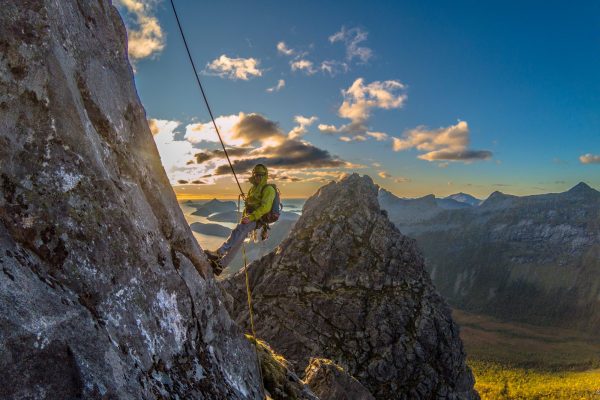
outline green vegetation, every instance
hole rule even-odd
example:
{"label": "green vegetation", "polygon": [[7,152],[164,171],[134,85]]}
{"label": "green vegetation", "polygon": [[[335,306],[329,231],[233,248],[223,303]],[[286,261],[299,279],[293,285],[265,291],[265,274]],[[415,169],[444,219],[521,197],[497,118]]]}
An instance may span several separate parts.
{"label": "green vegetation", "polygon": [[246,334],[246,338],[252,343],[257,345],[258,355],[260,362],[263,377],[264,387],[268,394],[266,398],[275,400],[282,399],[289,399],[291,400],[300,398],[300,394],[304,385],[302,381],[291,372],[292,368],[288,361],[281,355],[277,353],[264,341],[260,339],[255,340],[253,336]]}
{"label": "green vegetation", "polygon": [[600,399],[600,369],[591,370],[580,372],[575,371],[551,372],[537,371],[539,370],[513,367],[496,363],[477,361],[470,361],[469,364],[476,378],[476,383],[475,387],[483,400],[519,399]]}
{"label": "green vegetation", "polygon": [[580,371],[600,368],[600,338],[584,334],[571,330],[549,327],[543,327],[521,323],[505,322],[490,317],[473,314],[458,310],[453,310],[453,317],[460,327],[462,340],[470,360],[490,362],[522,368],[530,368],[543,371],[555,372],[564,371]]}
{"label": "green vegetation", "polygon": [[461,336],[468,356],[468,360],[476,379],[476,388],[483,400],[500,399],[600,399],[600,340],[571,330],[543,327],[525,324],[503,322],[493,318],[454,310],[453,317],[461,327]]}

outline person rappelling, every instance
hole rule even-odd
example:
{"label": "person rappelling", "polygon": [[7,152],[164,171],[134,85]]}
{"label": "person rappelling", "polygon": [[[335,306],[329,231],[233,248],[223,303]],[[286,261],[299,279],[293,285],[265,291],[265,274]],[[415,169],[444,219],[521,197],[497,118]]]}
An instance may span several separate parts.
{"label": "person rappelling", "polygon": [[281,208],[280,195],[277,187],[273,184],[268,183],[268,170],[266,166],[262,164],[257,164],[253,169],[249,181],[252,185],[244,199],[245,207],[240,221],[231,233],[228,239],[215,251],[207,250],[205,252],[211,262],[215,275],[219,275],[231,262],[250,233],[262,229],[261,239],[265,240],[268,234],[269,224],[277,221],[279,217]]}

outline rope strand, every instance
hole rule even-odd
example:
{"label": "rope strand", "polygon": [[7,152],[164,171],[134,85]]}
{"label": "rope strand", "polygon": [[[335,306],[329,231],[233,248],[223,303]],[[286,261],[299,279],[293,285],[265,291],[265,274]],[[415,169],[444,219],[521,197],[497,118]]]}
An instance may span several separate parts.
{"label": "rope strand", "polygon": [[[240,213],[240,199],[245,199],[245,195],[243,191],[229,156],[217,125],[201,82],[194,62],[189,49],[173,0],[170,1],[176,20],[188,57],[193,69],[195,77],[213,124],[215,130],[218,136],[227,160],[240,192],[238,199],[238,213]],[[246,244],[242,243],[242,249],[247,295],[247,300],[249,311],[251,329],[254,345],[255,354],[258,368],[261,392],[263,398],[266,399],[266,392],[264,386],[264,381],[262,373],[262,368],[258,351],[258,344],[254,324],[254,317],[252,303],[251,291],[249,279],[247,257],[245,245]]]}
{"label": "rope strand", "polygon": [[214,117],[206,95],[202,85],[194,62],[190,52],[189,47],[178,16],[173,0],[170,1],[183,42],[190,62],[192,66],[195,77],[208,111],[213,124],[215,130],[217,134],[234,177],[242,197],[244,197],[244,193],[241,186],[227,151]]}

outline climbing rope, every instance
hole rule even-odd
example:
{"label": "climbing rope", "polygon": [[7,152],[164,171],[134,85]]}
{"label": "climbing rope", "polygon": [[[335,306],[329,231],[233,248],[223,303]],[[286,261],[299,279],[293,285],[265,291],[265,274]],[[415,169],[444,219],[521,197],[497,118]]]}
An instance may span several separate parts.
{"label": "climbing rope", "polygon": [[[197,82],[212,122],[235,180],[239,189],[238,204],[238,213],[240,216],[240,222],[243,217],[240,213],[240,203],[241,199],[245,199],[245,195],[243,191],[219,130],[206,95],[202,85],[185,36],[173,0],[169,0],[173,10],[179,30],[182,39]],[[262,396],[266,399],[265,391],[262,372],[262,368],[258,351],[258,344],[254,324],[254,318],[250,285],[249,280],[248,267],[245,244],[246,243],[242,242],[242,253],[243,257],[247,298],[250,320],[251,329],[254,345],[255,354],[258,367]]]}
{"label": "climbing rope", "polygon": [[222,138],[214,117],[206,95],[202,85],[194,62],[190,52],[189,47],[182,28],[173,0],[170,1],[176,20],[189,60],[192,66],[195,77],[211,119],[215,130],[217,134],[223,149],[225,155],[238,187],[242,197],[245,196],[237,176]]}

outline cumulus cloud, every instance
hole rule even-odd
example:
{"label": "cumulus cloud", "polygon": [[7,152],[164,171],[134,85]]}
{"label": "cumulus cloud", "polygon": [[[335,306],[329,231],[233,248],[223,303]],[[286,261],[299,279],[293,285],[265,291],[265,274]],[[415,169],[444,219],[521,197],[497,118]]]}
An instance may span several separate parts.
{"label": "cumulus cloud", "polygon": [[[282,181],[293,182],[299,179],[306,180],[321,178],[321,173],[333,174],[364,167],[346,161],[300,138],[306,129],[318,119],[313,116],[309,117],[299,115],[294,118],[297,125],[289,134],[284,133],[276,122],[256,113],[240,113],[217,117],[216,122],[228,147],[227,151],[238,173],[244,179],[254,165],[258,163],[265,163],[273,175]],[[151,124],[157,132],[154,137],[169,179],[174,185],[179,181],[186,181],[190,184],[214,184],[217,180],[226,179],[230,172],[225,156],[211,123],[196,123],[183,125],[176,121],[152,120]],[[185,129],[185,134],[181,134],[180,129]]]}
{"label": "cumulus cloud", "polygon": [[209,74],[213,74],[225,78],[236,80],[238,79],[243,80],[248,80],[253,77],[261,77],[263,72],[259,67],[260,61],[254,58],[231,58],[223,54],[218,58],[207,64],[205,72]]}
{"label": "cumulus cloud", "polygon": [[579,158],[580,162],[584,164],[600,164],[600,155],[590,154],[592,153],[586,153],[588,154],[581,155]]}
{"label": "cumulus cloud", "polygon": [[[224,140],[228,145],[236,147],[254,145],[271,145],[279,143],[285,140],[286,135],[282,132],[277,123],[270,120],[259,114],[252,113],[248,114],[242,113],[218,117],[215,121]],[[212,122],[204,123],[191,124],[186,127],[186,131],[185,138],[193,144],[200,144],[203,142],[212,142],[219,143],[219,140],[214,129]]]}
{"label": "cumulus cloud", "polygon": [[341,42],[345,44],[346,48],[346,58],[349,62],[356,58],[360,60],[363,63],[367,62],[372,56],[372,50],[365,46],[360,46],[361,43],[367,40],[368,34],[369,33],[357,27],[349,29],[342,27],[340,31],[330,36],[328,40],[332,43]]}
{"label": "cumulus cloud", "polygon": [[117,0],[118,5],[125,9],[132,18],[126,18],[128,34],[128,53],[132,62],[158,54],[165,48],[165,40],[163,32],[158,20],[153,14],[156,1],[148,0]]}
{"label": "cumulus cloud", "polygon": [[191,143],[185,140],[178,139],[177,130],[181,123],[177,121],[151,119],[154,132],[154,138],[164,169],[171,182],[195,180],[203,171],[196,166],[187,162],[192,158],[195,151]]}
{"label": "cumulus cloud", "polygon": [[397,183],[401,184],[402,183],[407,183],[412,181],[408,178],[404,177],[396,177],[398,178],[394,178],[394,182]]}
{"label": "cumulus cloud", "polygon": [[306,129],[319,119],[316,116],[306,117],[299,115],[293,118],[297,125],[287,134],[290,139],[295,139],[300,137],[306,134],[308,130]]}
{"label": "cumulus cloud", "polygon": [[[331,155],[327,150],[321,149],[305,141],[290,139],[276,146],[269,146],[253,151],[248,158],[238,159],[233,162],[235,170],[241,173],[251,170],[253,166],[259,163],[265,164],[270,168],[278,169],[311,168],[322,168],[351,167],[351,164],[336,157]],[[221,165],[213,172],[217,175],[227,174],[229,170],[228,165]]]}
{"label": "cumulus cloud", "polygon": [[294,60],[290,62],[290,66],[292,71],[301,71],[307,74],[307,75],[311,75],[317,72],[317,71],[314,67],[314,66],[313,62],[305,59],[297,59],[299,60]]}
{"label": "cumulus cloud", "polygon": [[153,135],[153,136],[158,134],[160,131],[158,123],[158,120],[154,119],[148,119],[148,123],[150,130]]}
{"label": "cumulus cloud", "polygon": [[437,129],[427,129],[424,127],[419,127],[405,132],[402,138],[393,138],[393,147],[394,151],[401,151],[413,148],[425,153],[418,156],[421,159],[431,161],[462,161],[466,162],[490,159],[492,156],[492,152],[485,150],[473,150],[468,148],[470,143],[470,133],[468,125],[466,121],[459,121],[457,124]]}
{"label": "cumulus cloud", "polygon": [[281,54],[288,56],[291,56],[295,54],[295,51],[292,49],[287,47],[286,43],[282,41],[278,42],[280,43],[277,43],[277,51]]}
{"label": "cumulus cloud", "polygon": [[378,174],[379,177],[384,178],[390,178],[392,177],[388,172],[384,171],[379,171]]}
{"label": "cumulus cloud", "polygon": [[340,136],[339,139],[340,141],[348,143],[351,142],[363,142],[367,140],[367,137],[363,135],[356,135],[352,136]]}
{"label": "cumulus cloud", "polygon": [[284,86],[285,88],[285,80],[281,79],[279,79],[277,84],[274,86],[266,89],[267,92],[276,92],[280,91]]}
{"label": "cumulus cloud", "polygon": [[374,138],[377,141],[384,141],[388,140],[389,136],[388,134],[381,132],[373,132],[369,131],[365,133],[367,134],[367,135]]}
{"label": "cumulus cloud", "polygon": [[[225,155],[223,150],[219,149],[212,150],[208,150],[199,152],[193,155],[197,164],[201,164],[210,161],[214,159],[225,159]],[[240,157],[249,154],[254,148],[242,147],[234,147],[232,148],[228,148],[227,152],[230,157]]]}
{"label": "cumulus cloud", "polygon": [[[338,110],[338,115],[343,118],[351,120],[348,124],[337,127],[334,125],[320,124],[318,127],[320,131],[331,134],[336,133],[345,134],[346,137],[355,136],[360,136],[364,137],[369,131],[367,123],[374,109],[384,109],[388,110],[402,107],[406,101],[405,85],[395,80],[375,81],[366,85],[363,78],[358,78],[354,82],[348,89],[342,91],[343,101]],[[380,132],[371,132],[371,136],[377,139],[383,137],[384,133]]]}

